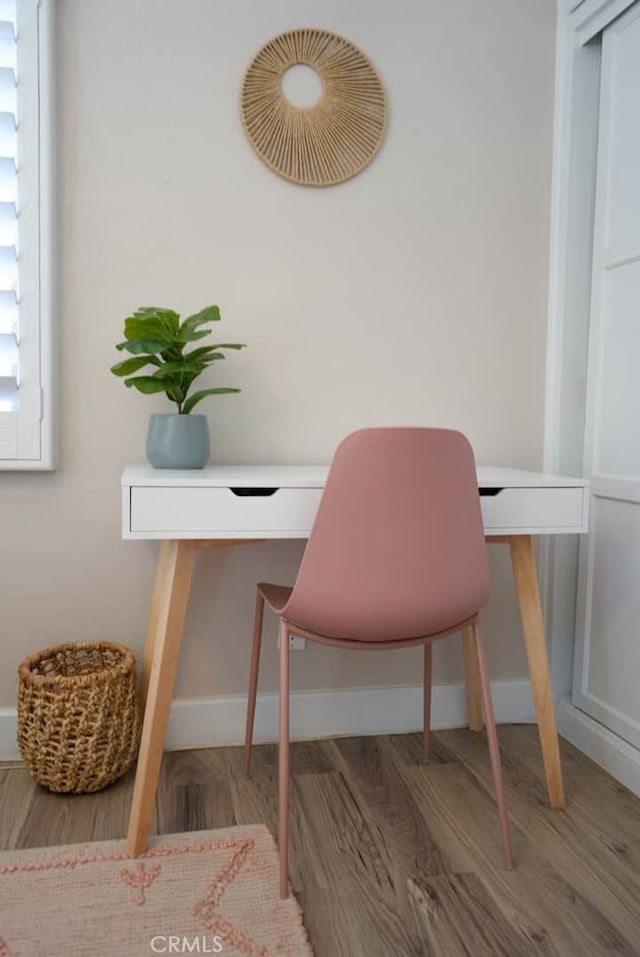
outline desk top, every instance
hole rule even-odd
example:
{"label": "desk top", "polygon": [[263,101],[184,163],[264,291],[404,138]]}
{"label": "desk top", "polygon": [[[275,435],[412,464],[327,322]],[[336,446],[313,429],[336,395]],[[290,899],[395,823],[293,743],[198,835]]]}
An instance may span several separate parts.
{"label": "desk top", "polygon": [[[147,465],[130,465],[125,468],[122,477],[122,486],[127,487],[226,487],[324,488],[329,465],[225,465],[221,464],[193,470],[175,470],[155,469]],[[588,479],[491,466],[479,465],[477,470],[479,488],[584,488],[589,486]]]}

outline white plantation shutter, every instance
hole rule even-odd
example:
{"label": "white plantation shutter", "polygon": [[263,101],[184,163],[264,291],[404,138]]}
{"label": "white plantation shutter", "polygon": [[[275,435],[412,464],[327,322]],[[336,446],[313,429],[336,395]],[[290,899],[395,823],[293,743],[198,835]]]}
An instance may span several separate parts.
{"label": "white plantation shutter", "polygon": [[2,4],[0,24],[0,411],[11,411],[18,407],[17,387],[18,379],[18,316],[17,303],[18,281],[17,256],[17,193],[16,76],[15,2]]}
{"label": "white plantation shutter", "polygon": [[52,229],[52,114],[53,92],[52,74],[53,0],[0,0],[0,469],[53,468],[53,354],[51,332],[53,296]]}

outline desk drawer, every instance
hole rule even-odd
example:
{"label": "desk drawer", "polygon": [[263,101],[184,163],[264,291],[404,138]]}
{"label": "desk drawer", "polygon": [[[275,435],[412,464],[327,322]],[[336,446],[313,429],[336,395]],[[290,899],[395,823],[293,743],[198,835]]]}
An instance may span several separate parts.
{"label": "desk drawer", "polygon": [[539,488],[512,488],[503,489],[494,495],[481,495],[481,505],[484,527],[487,534],[522,530],[538,532],[565,531],[574,528],[578,531],[583,529],[583,504],[585,489],[580,487],[568,488],[559,487]]}
{"label": "desk drawer", "polygon": [[278,488],[271,494],[238,494],[226,487],[148,487],[131,487],[130,529],[132,533],[165,533],[162,537],[197,537],[206,538],[212,533],[228,533],[230,537],[256,536],[275,537],[306,537],[312,525],[322,493],[322,488]]}

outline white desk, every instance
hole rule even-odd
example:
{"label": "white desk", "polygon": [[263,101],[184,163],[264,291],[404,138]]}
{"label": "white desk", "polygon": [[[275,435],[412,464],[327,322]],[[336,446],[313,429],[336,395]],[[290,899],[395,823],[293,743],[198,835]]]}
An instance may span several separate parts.
{"label": "white desk", "polygon": [[[327,475],[327,466],[229,466],[186,471],[158,470],[145,466],[128,466],[122,476],[124,539],[162,540],[141,674],[141,693],[145,712],[129,826],[127,850],[132,857],[145,850],[157,783],[196,550],[205,547],[222,547],[256,540],[308,538]],[[564,808],[564,793],[539,593],[530,536],[587,532],[589,492],[587,480],[493,467],[478,467],[478,482],[486,540],[509,545],[528,661],[551,807]],[[462,634],[470,729],[482,729],[482,716],[471,630]]]}

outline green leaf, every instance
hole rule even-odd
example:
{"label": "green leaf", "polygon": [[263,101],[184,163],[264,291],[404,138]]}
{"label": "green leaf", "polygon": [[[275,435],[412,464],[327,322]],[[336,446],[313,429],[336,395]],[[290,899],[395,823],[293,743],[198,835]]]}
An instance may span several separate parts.
{"label": "green leaf", "polygon": [[187,361],[201,361],[203,360],[212,361],[216,359],[223,359],[226,357],[221,353],[216,352],[214,346],[203,346],[184,354],[184,359]]}
{"label": "green leaf", "polygon": [[125,319],[124,328],[124,334],[126,339],[132,339],[141,338],[157,340],[169,345],[174,340],[174,335],[167,325],[160,320],[155,318],[140,318],[133,316]]}
{"label": "green leaf", "polygon": [[173,401],[179,404],[183,402],[187,392],[187,388],[180,387],[174,383],[171,386],[167,385],[166,392],[167,396]]}
{"label": "green leaf", "polygon": [[182,344],[200,339],[210,335],[210,330],[195,331],[190,329],[184,330],[184,325],[181,330],[174,338],[174,342]]}
{"label": "green leaf", "polygon": [[134,387],[143,394],[150,394],[167,391],[167,383],[152,376],[140,376],[126,379],[124,384],[128,387]]}
{"label": "green leaf", "polygon": [[180,329],[185,329],[192,330],[197,328],[198,326],[221,320],[219,307],[214,305],[206,307],[199,312],[186,318],[182,323]]}
{"label": "green leaf", "polygon": [[126,359],[112,366],[110,370],[114,375],[121,376],[129,375],[152,362],[157,361],[148,356],[142,356],[142,357]]}
{"label": "green leaf", "polygon": [[133,315],[137,318],[156,318],[163,322],[172,333],[178,331],[180,322],[180,317],[178,313],[172,310],[156,307],[140,307]]}
{"label": "green leaf", "polygon": [[195,405],[208,395],[237,393],[242,390],[235,388],[222,388],[211,388],[199,391],[193,394],[184,402],[182,411],[185,415],[191,412]]}
{"label": "green leaf", "polygon": [[127,351],[135,355],[147,354],[154,355],[165,350],[167,346],[166,342],[162,342],[155,340],[142,338],[138,339],[132,339],[118,343],[115,348],[121,351]]}
{"label": "green leaf", "polygon": [[246,344],[242,343],[242,344],[221,343],[223,344],[215,344],[210,348],[219,349],[223,349],[221,348],[239,350],[246,347]]}
{"label": "green leaf", "polygon": [[203,363],[193,362],[180,361],[166,362],[160,365],[154,374],[156,377],[165,376],[172,376],[191,373],[197,375],[204,371],[206,367]]}

